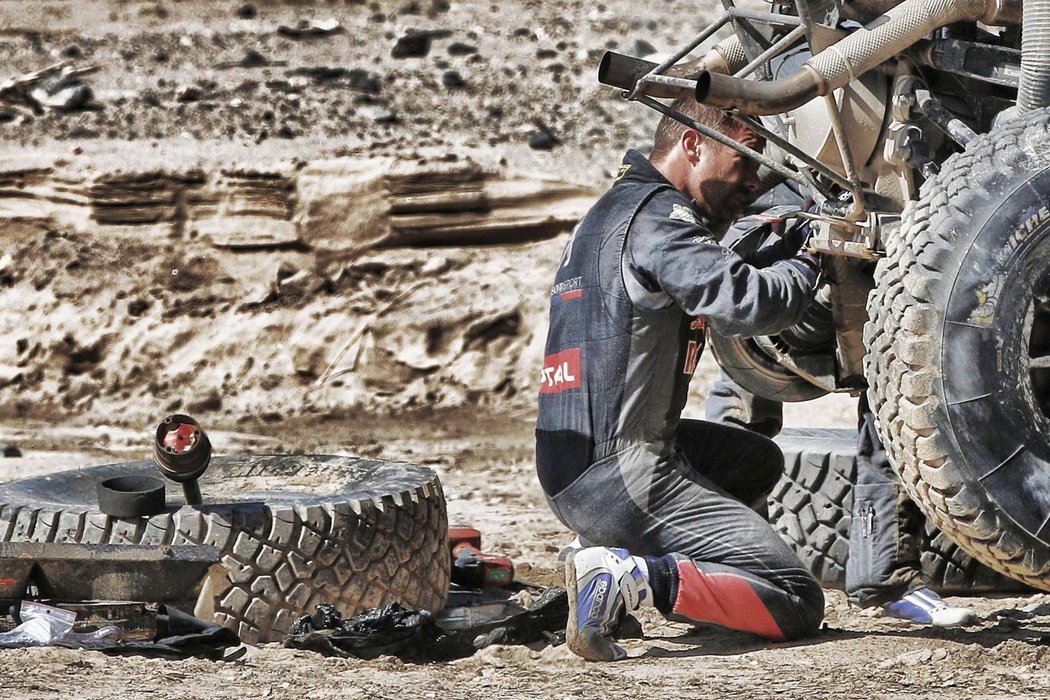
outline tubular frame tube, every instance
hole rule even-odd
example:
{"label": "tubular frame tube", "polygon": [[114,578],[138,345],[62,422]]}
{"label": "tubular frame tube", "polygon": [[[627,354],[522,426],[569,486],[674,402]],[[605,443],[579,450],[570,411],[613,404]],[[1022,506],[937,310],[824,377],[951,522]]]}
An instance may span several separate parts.
{"label": "tubular frame tube", "polygon": [[977,133],[952,113],[935,97],[926,89],[915,89],[916,106],[937,126],[958,144],[964,147],[971,141],[977,137]]}
{"label": "tubular frame tube", "polygon": [[802,20],[796,16],[750,10],[745,8],[733,7],[727,11],[730,16],[740,19],[745,19],[773,25],[790,26],[799,26]]}
{"label": "tubular frame tube", "polygon": [[851,209],[850,218],[856,221],[863,217],[866,209],[863,189],[855,165],[841,122],[839,110],[833,92],[824,97],[832,128],[847,177],[850,183],[849,188],[853,195],[853,205]]}
{"label": "tubular frame tube", "polygon": [[735,78],[743,78],[752,73],[756,68],[764,63],[769,59],[779,54],[804,36],[806,32],[805,26],[797,26],[787,34],[769,47],[739,71],[734,74]]}

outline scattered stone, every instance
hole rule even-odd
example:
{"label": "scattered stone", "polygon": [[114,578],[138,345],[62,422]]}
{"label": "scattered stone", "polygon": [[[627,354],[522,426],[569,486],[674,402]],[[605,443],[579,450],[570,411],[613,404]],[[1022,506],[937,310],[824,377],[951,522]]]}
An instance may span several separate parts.
{"label": "scattered stone", "polygon": [[167,51],[163,50],[159,50],[155,52],[153,58],[155,62],[161,63],[165,63],[170,60],[170,55]]}
{"label": "scattered stone", "polygon": [[466,83],[462,77],[458,72],[449,70],[442,75],[442,83],[444,87],[451,90],[465,87]]}
{"label": "scattered stone", "polygon": [[18,115],[13,111],[5,109],[0,109],[0,124],[8,123],[14,121]]}
{"label": "scattered stone", "polygon": [[301,20],[293,27],[285,25],[281,25],[276,29],[279,35],[291,38],[312,38],[326,36],[338,33],[342,31],[342,27],[338,21],[334,19],[328,19],[326,20]]}
{"label": "scattered stone", "polygon": [[337,68],[322,66],[318,67],[302,67],[291,70],[286,73],[289,77],[308,77],[316,83],[323,83],[341,79],[345,79],[351,89],[370,94],[378,94],[380,90],[380,83],[377,77],[365,70],[357,68],[353,69]]}
{"label": "scattered stone", "polygon": [[450,7],[450,3],[449,0],[432,0],[430,10],[434,13],[443,13],[449,11]]}
{"label": "scattered stone", "polygon": [[147,90],[142,93],[140,97],[141,101],[146,105],[152,107],[161,107],[161,100],[154,91]]}
{"label": "scattered stone", "polygon": [[204,95],[202,90],[195,86],[180,86],[176,91],[176,100],[181,103],[186,103],[195,102],[203,99]]}
{"label": "scattered stone", "polygon": [[143,299],[137,299],[129,302],[127,309],[129,315],[135,317],[141,316],[149,307],[149,302]]}
{"label": "scattered stone", "polygon": [[640,39],[635,41],[631,52],[633,56],[644,57],[656,53],[656,48],[650,43],[644,40]]}
{"label": "scattered stone", "polygon": [[379,79],[374,75],[365,70],[356,68],[350,70],[347,76],[348,84],[352,89],[371,94],[378,94],[381,88]]}
{"label": "scattered stone", "polygon": [[251,3],[245,3],[238,7],[236,11],[236,16],[242,19],[254,19],[257,15],[257,11],[255,6]]}
{"label": "scattered stone", "polygon": [[391,52],[392,58],[425,57],[429,53],[433,39],[451,36],[450,30],[438,30],[418,31],[410,30],[397,41]]}
{"label": "scattered stone", "polygon": [[60,54],[62,58],[71,59],[76,59],[82,57],[82,51],[79,46],[72,44],[61,50]]}
{"label": "scattered stone", "polygon": [[221,397],[216,390],[212,390],[208,395],[196,401],[192,401],[187,404],[187,411],[191,414],[214,411],[221,409],[222,405],[222,401]]}
{"label": "scattered stone", "polygon": [[297,133],[289,126],[286,124],[281,125],[274,134],[279,138],[288,139],[292,139],[296,137]]}
{"label": "scattered stone", "polygon": [[928,663],[932,660],[933,654],[930,649],[921,649],[904,653],[894,658],[893,661],[906,666],[913,666]]}
{"label": "scattered stone", "polygon": [[93,94],[91,88],[72,76],[59,74],[50,76],[40,80],[39,84],[31,91],[31,95],[42,107],[64,111],[75,111],[83,108],[91,101]]}
{"label": "scattered stone", "polygon": [[371,104],[362,106],[358,108],[358,114],[376,123],[395,123],[399,120],[397,115],[389,106],[382,104]]}
{"label": "scattered stone", "polygon": [[536,53],[536,57],[541,60],[548,59],[552,59],[558,57],[558,52],[553,49],[539,49]]}
{"label": "scattered stone", "polygon": [[96,138],[100,136],[100,132],[96,130],[81,126],[72,129],[68,134],[70,138]]}
{"label": "scattered stone", "polygon": [[455,42],[450,44],[447,50],[449,55],[460,56],[468,55],[477,53],[478,50],[475,46],[461,42]]}
{"label": "scattered stone", "polygon": [[540,124],[538,130],[529,136],[528,145],[535,150],[552,150],[556,145],[560,145],[561,141],[544,125]]}
{"label": "scattered stone", "polygon": [[0,453],[5,458],[18,458],[23,456],[19,448],[13,444],[0,444]]}
{"label": "scattered stone", "polygon": [[277,284],[279,293],[283,297],[294,297],[311,296],[324,287],[328,283],[326,279],[308,270],[301,270],[290,276],[279,279]]}
{"label": "scattered stone", "polygon": [[253,49],[249,49],[239,63],[241,67],[252,67],[265,66],[269,64],[269,61],[258,51]]}

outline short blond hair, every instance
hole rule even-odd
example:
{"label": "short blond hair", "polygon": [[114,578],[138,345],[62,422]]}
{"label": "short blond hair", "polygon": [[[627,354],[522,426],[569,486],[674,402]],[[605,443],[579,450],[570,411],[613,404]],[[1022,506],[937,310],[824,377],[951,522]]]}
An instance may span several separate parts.
{"label": "short blond hair", "polygon": [[[721,133],[729,135],[742,126],[734,120],[724,111],[698,102],[691,97],[680,97],[672,103],[671,108],[701,124]],[[670,153],[685,131],[690,128],[671,116],[664,115],[656,127],[650,159],[660,158]]]}

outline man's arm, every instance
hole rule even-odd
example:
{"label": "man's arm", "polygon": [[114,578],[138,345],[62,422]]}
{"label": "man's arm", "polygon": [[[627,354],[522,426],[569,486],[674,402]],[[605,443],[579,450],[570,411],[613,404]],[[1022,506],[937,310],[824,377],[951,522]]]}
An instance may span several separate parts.
{"label": "man's arm", "polygon": [[704,317],[715,330],[726,335],[760,335],[774,333],[791,325],[799,319],[812,297],[818,274],[816,259],[808,253],[802,253],[760,269],[748,264],[739,256],[716,242],[704,226],[682,215],[682,198],[670,194],[654,198],[639,211],[631,228],[628,244],[630,268],[642,285],[649,289],[657,287],[689,314]]}

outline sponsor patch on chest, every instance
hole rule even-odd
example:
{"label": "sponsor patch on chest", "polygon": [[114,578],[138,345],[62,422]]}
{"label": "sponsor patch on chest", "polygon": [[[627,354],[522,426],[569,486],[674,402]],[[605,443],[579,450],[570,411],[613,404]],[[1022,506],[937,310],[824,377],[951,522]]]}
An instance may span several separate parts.
{"label": "sponsor patch on chest", "polygon": [[580,388],[582,384],[582,356],[580,348],[572,348],[548,355],[544,359],[544,364],[541,377],[541,385],[540,392],[544,394],[559,393],[567,390]]}
{"label": "sponsor patch on chest", "polygon": [[681,204],[673,204],[670,214],[668,216],[669,219],[681,221],[698,225],[699,222],[694,212],[688,207]]}

